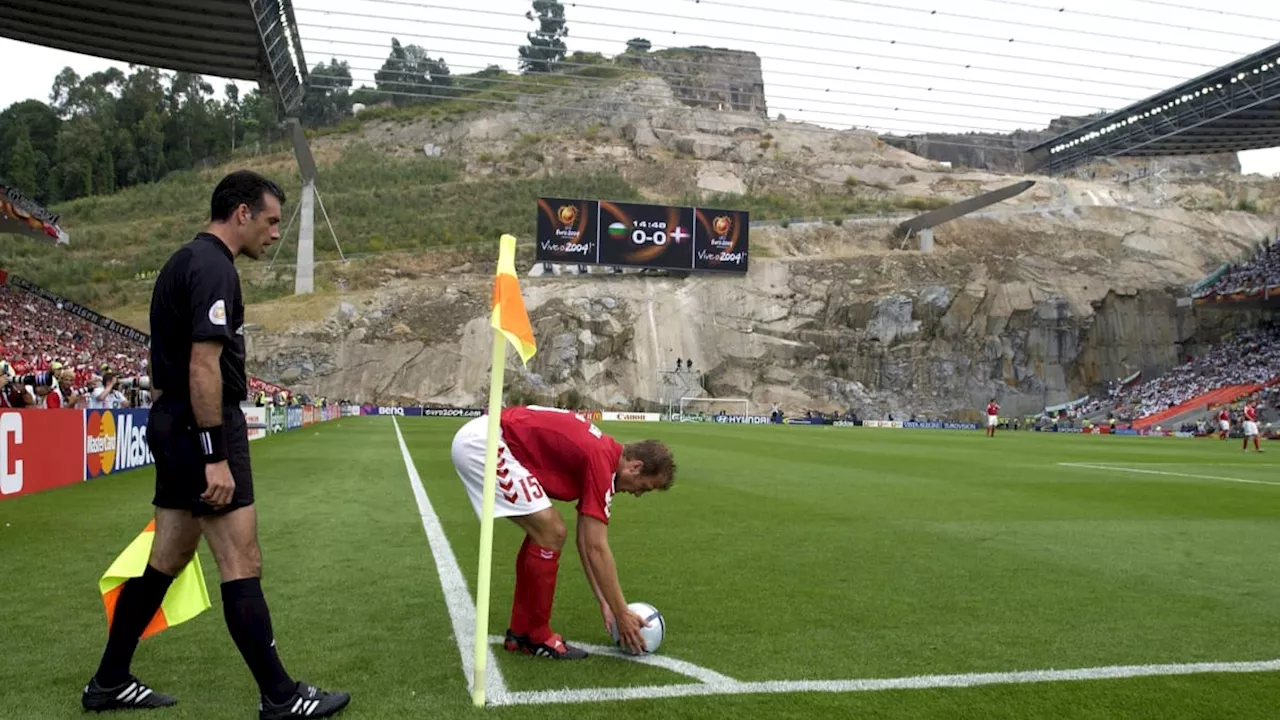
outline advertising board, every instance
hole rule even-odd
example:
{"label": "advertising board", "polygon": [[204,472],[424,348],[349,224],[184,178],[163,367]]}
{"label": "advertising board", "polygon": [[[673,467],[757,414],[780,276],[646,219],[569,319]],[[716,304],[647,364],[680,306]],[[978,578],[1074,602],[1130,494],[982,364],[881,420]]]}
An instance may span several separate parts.
{"label": "advertising board", "polygon": [[661,413],[646,413],[626,412],[604,411],[600,419],[604,421],[631,422],[657,422],[661,420]]}
{"label": "advertising board", "polygon": [[148,446],[146,434],[149,411],[145,409],[105,409],[78,411],[85,414],[83,439],[84,480],[93,479],[119,472],[153,464],[154,458]]}
{"label": "advertising board", "polygon": [[267,412],[267,407],[241,407],[243,412],[248,426],[248,437],[250,441],[261,439],[266,437],[268,433]]}
{"label": "advertising board", "polygon": [[0,499],[21,496],[83,481],[85,472],[85,457],[83,443],[85,414],[83,410],[6,410],[0,410]]}

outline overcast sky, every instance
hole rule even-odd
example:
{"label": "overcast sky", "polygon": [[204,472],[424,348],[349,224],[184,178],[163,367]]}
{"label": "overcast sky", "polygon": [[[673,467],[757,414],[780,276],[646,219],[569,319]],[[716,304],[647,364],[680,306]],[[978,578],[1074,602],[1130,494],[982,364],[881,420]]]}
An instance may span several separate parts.
{"label": "overcast sky", "polygon": [[[631,37],[645,37],[659,48],[698,45],[753,51],[761,56],[770,114],[837,127],[856,126],[894,133],[992,131],[1044,128],[1053,117],[1116,109],[1280,41],[1280,3],[1251,0],[1240,4],[1214,0],[1036,0],[811,0],[789,3],[754,0],[595,0],[566,4],[569,49],[617,54]],[[385,57],[392,35],[444,58],[456,73],[473,72],[493,63],[514,71],[516,50],[533,25],[523,17],[530,0],[469,0],[464,11],[456,0],[293,0],[308,65],[336,57],[350,62],[357,84],[369,83]],[[67,64],[83,75],[110,66],[108,61],[0,39],[0,56],[7,68],[0,90],[0,106],[31,97],[47,101],[53,75]],[[1280,173],[1280,148],[1240,154],[1245,172]]]}

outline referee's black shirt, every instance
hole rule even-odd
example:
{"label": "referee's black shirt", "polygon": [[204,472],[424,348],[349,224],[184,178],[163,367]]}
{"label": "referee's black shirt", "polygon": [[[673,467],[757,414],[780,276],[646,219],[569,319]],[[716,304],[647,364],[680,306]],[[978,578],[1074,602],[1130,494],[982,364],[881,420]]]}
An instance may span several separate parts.
{"label": "referee's black shirt", "polygon": [[196,342],[218,340],[224,345],[220,360],[223,408],[236,406],[247,397],[247,381],[245,368],[244,313],[240,282],[230,250],[215,235],[200,233],[193,240],[173,254],[160,272],[154,287],[150,310],[152,383],[162,391],[161,402],[190,408],[190,364],[192,345]]}

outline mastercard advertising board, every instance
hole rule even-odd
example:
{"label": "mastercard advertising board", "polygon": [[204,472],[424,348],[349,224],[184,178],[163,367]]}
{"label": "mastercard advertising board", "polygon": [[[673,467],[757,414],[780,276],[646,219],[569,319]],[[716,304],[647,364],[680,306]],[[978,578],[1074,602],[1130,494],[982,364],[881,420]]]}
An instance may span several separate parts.
{"label": "mastercard advertising board", "polygon": [[145,409],[85,410],[84,439],[84,479],[88,480],[153,464],[155,459],[149,448],[146,435],[149,412]]}

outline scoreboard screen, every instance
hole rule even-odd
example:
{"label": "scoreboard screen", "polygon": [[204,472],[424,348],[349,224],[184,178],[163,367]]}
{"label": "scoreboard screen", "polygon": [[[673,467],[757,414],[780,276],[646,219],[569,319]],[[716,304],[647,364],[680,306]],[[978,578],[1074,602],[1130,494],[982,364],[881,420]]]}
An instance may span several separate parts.
{"label": "scoreboard screen", "polygon": [[538,201],[536,257],[538,261],[574,264],[591,264],[690,271],[747,272],[748,266],[749,215],[745,211],[540,197]]}

